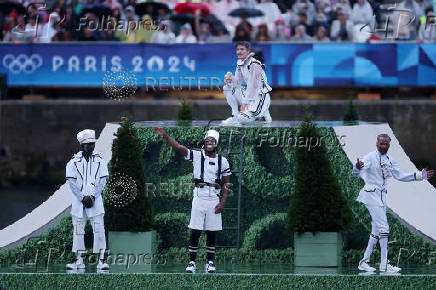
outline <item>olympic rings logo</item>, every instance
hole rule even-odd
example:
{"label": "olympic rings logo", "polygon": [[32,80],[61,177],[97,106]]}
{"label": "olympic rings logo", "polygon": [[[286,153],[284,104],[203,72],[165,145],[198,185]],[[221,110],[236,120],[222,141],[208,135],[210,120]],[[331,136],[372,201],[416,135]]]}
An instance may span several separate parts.
{"label": "olympic rings logo", "polygon": [[3,57],[2,62],[3,66],[9,69],[13,74],[17,74],[23,72],[27,74],[33,73],[37,69],[41,66],[43,62],[42,57],[38,54],[32,54],[30,57],[24,54],[21,54],[16,57],[12,54],[8,54]]}

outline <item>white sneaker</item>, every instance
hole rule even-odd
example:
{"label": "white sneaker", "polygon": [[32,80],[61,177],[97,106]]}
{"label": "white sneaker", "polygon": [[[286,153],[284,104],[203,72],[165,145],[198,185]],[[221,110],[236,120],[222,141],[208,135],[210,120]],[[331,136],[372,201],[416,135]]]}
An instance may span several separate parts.
{"label": "white sneaker", "polygon": [[228,126],[235,125],[240,125],[240,124],[237,119],[237,117],[233,116],[228,118],[227,119],[222,121],[220,125]]}
{"label": "white sneaker", "polygon": [[367,261],[362,260],[359,262],[358,269],[362,271],[371,272],[375,271],[377,270],[373,267],[371,267]]}
{"label": "white sneaker", "polygon": [[205,266],[205,273],[216,273],[216,268],[213,262],[214,261],[209,261]]}
{"label": "white sneaker", "polygon": [[84,265],[83,260],[75,260],[74,262],[66,265],[66,267],[69,271],[70,270],[85,269],[85,263]]}
{"label": "white sneaker", "polygon": [[97,270],[109,270],[109,265],[103,260],[99,260],[98,264],[97,265]]}
{"label": "white sneaker", "polygon": [[384,265],[380,264],[380,272],[393,273],[397,273],[401,271],[401,268],[391,265],[388,261],[387,265]]}
{"label": "white sneaker", "polygon": [[190,261],[187,266],[185,271],[187,272],[185,273],[195,273],[196,269],[196,265],[194,261]]}

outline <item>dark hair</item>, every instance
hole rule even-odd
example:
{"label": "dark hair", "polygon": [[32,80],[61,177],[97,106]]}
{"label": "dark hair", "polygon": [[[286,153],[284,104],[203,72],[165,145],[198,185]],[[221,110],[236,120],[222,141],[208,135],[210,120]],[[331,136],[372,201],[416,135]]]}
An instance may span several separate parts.
{"label": "dark hair", "polygon": [[251,48],[250,43],[247,41],[239,41],[237,42],[235,47],[239,46],[243,46],[247,48],[249,51]]}

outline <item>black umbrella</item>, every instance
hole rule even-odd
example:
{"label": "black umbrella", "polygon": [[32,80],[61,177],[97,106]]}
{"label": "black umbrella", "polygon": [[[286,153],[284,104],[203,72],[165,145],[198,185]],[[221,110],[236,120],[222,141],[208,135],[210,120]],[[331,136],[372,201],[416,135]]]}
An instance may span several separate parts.
{"label": "black umbrella", "polygon": [[169,7],[166,4],[157,2],[146,2],[135,5],[135,13],[140,16],[141,16],[145,14],[149,14],[152,18],[156,18],[158,15],[158,10],[162,9],[166,12],[164,13],[169,13],[170,11]]}
{"label": "black umbrella", "polygon": [[8,15],[14,8],[16,10],[18,14],[25,14],[26,12],[26,10],[24,6],[18,3],[7,1],[5,2],[0,2],[0,11],[4,16]]}
{"label": "black umbrella", "polygon": [[106,16],[110,16],[112,15],[112,11],[108,5],[102,4],[92,4],[88,5],[85,5],[85,6],[82,11],[83,14],[88,13],[92,13],[99,17]]}
{"label": "black umbrella", "polygon": [[245,18],[254,17],[259,17],[264,15],[264,14],[261,10],[252,8],[238,8],[233,10],[227,15],[234,17],[247,17]]}
{"label": "black umbrella", "polygon": [[[227,29],[226,29],[224,24],[213,14],[209,14],[207,15],[200,15],[200,21],[204,23],[208,23],[211,26],[210,29],[211,34],[216,35],[217,35],[218,31],[221,30],[227,32]],[[195,21],[196,15],[187,13],[188,14],[175,14],[171,15],[170,19],[175,22],[176,22],[176,27],[182,26],[186,22],[190,23],[194,30],[195,28]]]}

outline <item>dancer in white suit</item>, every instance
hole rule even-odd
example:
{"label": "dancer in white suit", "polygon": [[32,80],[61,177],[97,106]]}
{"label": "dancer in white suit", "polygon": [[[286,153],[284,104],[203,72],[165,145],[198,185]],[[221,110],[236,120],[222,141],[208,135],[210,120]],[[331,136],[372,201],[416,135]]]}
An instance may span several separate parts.
{"label": "dancer in white suit", "polygon": [[381,260],[379,268],[381,272],[390,272],[392,273],[399,272],[401,268],[391,265],[387,257],[387,251],[389,232],[389,226],[387,221],[386,210],[387,179],[393,177],[397,180],[407,182],[428,179],[434,175],[434,170],[428,170],[424,169],[420,172],[405,173],[400,170],[398,164],[387,153],[390,146],[391,138],[386,134],[378,134],[376,144],[377,150],[371,152],[364,156],[361,161],[358,158],[356,163],[353,167],[353,176],[360,177],[365,181],[365,186],[359,193],[357,200],[366,206],[372,218],[372,228],[367,247],[363,258],[359,263],[358,269],[364,271],[375,271],[375,269],[369,265],[371,253],[379,241],[381,252]]}
{"label": "dancer in white suit", "polygon": [[82,151],[76,153],[66,166],[66,177],[72,193],[72,206],[71,210],[73,227],[73,245],[72,250],[76,255],[75,261],[71,264],[67,264],[67,269],[71,270],[84,269],[85,267],[81,254],[86,251],[84,242],[85,226],[88,219],[90,220],[93,230],[94,238],[93,253],[99,254],[99,261],[97,265],[97,270],[108,270],[110,266],[104,261],[104,256],[106,248],[106,241],[104,223],[104,211],[102,195],[101,194],[109,175],[107,165],[100,155],[94,152],[95,144],[95,130],[86,129],[77,134],[77,139],[81,145]]}
{"label": "dancer in white suit", "polygon": [[[243,41],[236,43],[236,53],[238,58],[236,71],[234,76],[229,72],[225,75],[224,80],[225,84],[223,88],[226,99],[232,110],[232,116],[222,122],[222,125],[232,125],[243,124],[255,121],[263,121],[267,123],[272,121],[269,111],[270,103],[270,93],[272,89],[268,84],[266,75],[264,69],[265,65],[253,57],[254,53],[250,51],[250,43]],[[244,80],[247,87],[241,86]]]}

